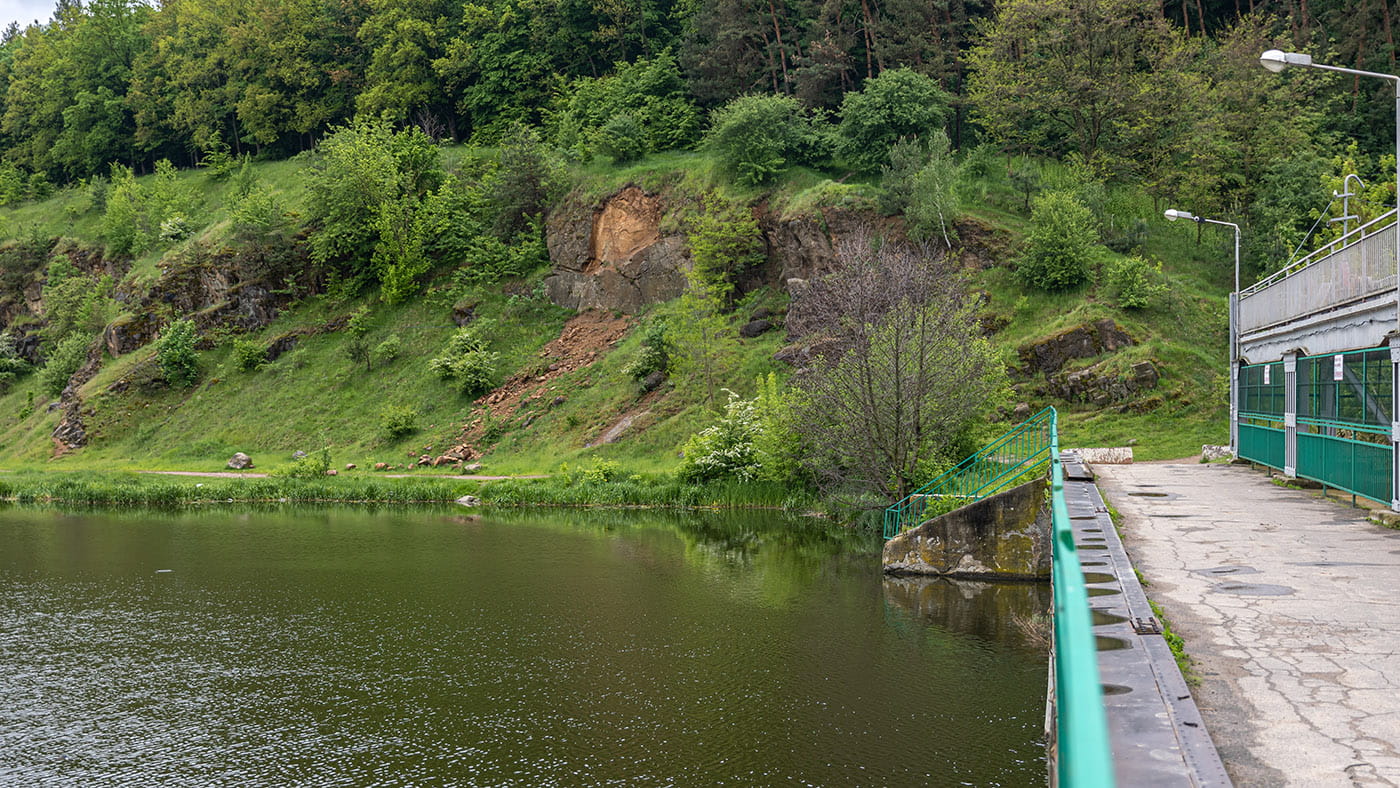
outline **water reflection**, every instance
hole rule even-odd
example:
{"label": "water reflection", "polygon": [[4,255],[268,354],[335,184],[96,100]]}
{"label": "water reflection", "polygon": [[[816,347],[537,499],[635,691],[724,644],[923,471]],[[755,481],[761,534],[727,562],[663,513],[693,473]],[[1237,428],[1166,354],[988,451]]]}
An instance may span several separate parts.
{"label": "water reflection", "polygon": [[[874,540],[783,515],[573,511],[474,513],[452,508],[277,507],[115,512],[11,508],[0,510],[0,665],[0,782],[28,784],[403,784],[525,785],[596,784],[1038,784],[1045,659],[1012,637],[1004,618],[1031,586],[1006,586],[1009,602],[996,591],[891,591],[880,575]],[[886,602],[900,594],[918,601],[909,611]]]}

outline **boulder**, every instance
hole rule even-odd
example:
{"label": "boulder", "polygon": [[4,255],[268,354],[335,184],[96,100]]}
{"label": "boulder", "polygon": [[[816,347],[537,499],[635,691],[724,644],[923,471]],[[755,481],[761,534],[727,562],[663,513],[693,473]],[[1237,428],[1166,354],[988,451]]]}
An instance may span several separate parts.
{"label": "boulder", "polygon": [[650,373],[645,377],[641,383],[642,390],[648,392],[653,391],[660,387],[666,380],[668,376],[663,372],[658,370]]}
{"label": "boulder", "polygon": [[375,471],[383,471],[387,470],[390,466],[386,463],[382,462],[378,462],[373,465]]}
{"label": "boulder", "polygon": [[452,319],[455,325],[459,327],[464,327],[470,324],[475,319],[478,302],[459,302],[452,307]]}
{"label": "boulder", "polygon": [[772,329],[773,325],[768,319],[756,319],[747,323],[739,329],[740,336],[746,338],[755,338]]}
{"label": "boulder", "polygon": [[1021,347],[1018,351],[1023,373],[1030,374],[1041,372],[1050,375],[1059,371],[1071,360],[1093,357],[1134,345],[1134,340],[1110,318],[1068,329],[1048,338]]}
{"label": "boulder", "polygon": [[456,498],[456,503],[467,507],[475,507],[481,505],[481,501],[478,497],[470,495],[465,495],[457,499]]}
{"label": "boulder", "polygon": [[227,467],[236,470],[244,470],[253,468],[254,464],[250,456],[242,452],[237,452],[227,461]]}
{"label": "boulder", "polygon": [[357,468],[356,464],[352,463],[347,463],[345,467],[345,470],[353,470]]}
{"label": "boulder", "polygon": [[303,458],[307,456],[306,452],[301,450],[297,450],[293,452],[292,457],[293,460],[298,460]]}
{"label": "boulder", "polygon": [[1202,462],[1210,462],[1220,460],[1227,460],[1232,459],[1233,455],[1228,445],[1202,445]]}
{"label": "boulder", "polygon": [[1146,361],[1135,364],[1127,376],[1120,376],[1105,370],[1106,361],[1077,371],[1053,375],[1048,378],[1046,388],[1049,394],[1071,402],[1085,402],[1100,406],[1127,400],[1142,392],[1155,388],[1160,378],[1155,366]]}
{"label": "boulder", "polygon": [[328,469],[325,471],[325,475],[330,476],[337,476],[339,472],[335,469]]}
{"label": "boulder", "polygon": [[294,333],[288,333],[277,337],[272,340],[265,352],[265,357],[269,362],[274,361],[286,353],[294,349],[297,345],[301,335]]}

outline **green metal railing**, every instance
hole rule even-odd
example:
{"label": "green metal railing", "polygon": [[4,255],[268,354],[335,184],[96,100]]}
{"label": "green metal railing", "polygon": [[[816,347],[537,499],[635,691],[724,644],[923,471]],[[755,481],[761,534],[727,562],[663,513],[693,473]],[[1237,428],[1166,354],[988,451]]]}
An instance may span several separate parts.
{"label": "green metal railing", "polygon": [[920,489],[885,511],[885,535],[887,539],[922,520],[930,502],[951,496],[972,501],[994,493],[1034,469],[1049,463],[1051,482],[1052,546],[1052,584],[1054,603],[1054,648],[1055,760],[1058,785],[1068,788],[1112,788],[1115,783],[1107,722],[1097,660],[1097,645],[1093,634],[1088,594],[1064,495],[1064,476],[1059,454],[1056,410],[1048,407]]}
{"label": "green metal railing", "polygon": [[1299,417],[1297,437],[1297,475],[1388,505],[1392,499],[1392,451],[1389,428],[1360,426],[1343,422]]}
{"label": "green metal railing", "polygon": [[883,535],[887,540],[945,510],[942,506],[951,499],[959,504],[970,503],[1005,489],[1022,476],[1049,461],[1054,434],[1055,412],[1053,408],[1046,408],[997,438],[976,453],[887,509],[884,514]]}
{"label": "green metal railing", "polygon": [[1056,413],[1049,408],[1052,506],[1052,588],[1054,603],[1054,650],[1056,722],[1055,741],[1058,785],[1067,788],[1111,788],[1115,783],[1107,722],[1087,591],[1064,495],[1064,477],[1059,453]]}

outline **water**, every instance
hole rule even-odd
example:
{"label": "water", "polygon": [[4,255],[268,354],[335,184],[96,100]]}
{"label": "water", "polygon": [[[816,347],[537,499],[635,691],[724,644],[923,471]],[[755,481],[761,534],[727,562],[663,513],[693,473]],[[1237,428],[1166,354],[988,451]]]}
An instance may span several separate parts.
{"label": "water", "polygon": [[80,513],[0,507],[0,783],[32,785],[227,784],[370,785],[1044,785],[1042,733],[1046,662],[1010,619],[1046,608],[1047,587],[883,581],[874,544],[773,515],[694,515],[541,511],[472,518],[457,510],[353,508]]}

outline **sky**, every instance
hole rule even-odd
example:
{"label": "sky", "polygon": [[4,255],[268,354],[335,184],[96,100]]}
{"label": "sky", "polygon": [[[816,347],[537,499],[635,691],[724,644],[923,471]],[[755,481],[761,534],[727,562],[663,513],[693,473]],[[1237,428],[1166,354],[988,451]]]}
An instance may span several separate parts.
{"label": "sky", "polygon": [[17,21],[22,28],[36,21],[45,22],[50,18],[56,4],[55,0],[0,0],[0,31],[8,26],[10,22]]}

